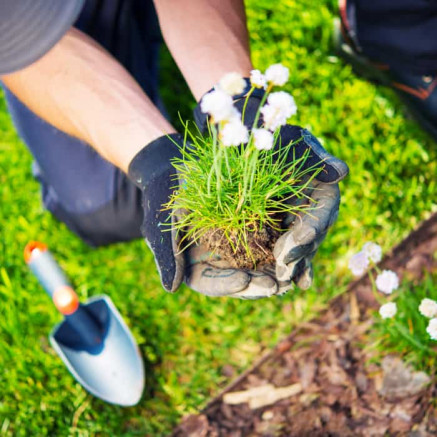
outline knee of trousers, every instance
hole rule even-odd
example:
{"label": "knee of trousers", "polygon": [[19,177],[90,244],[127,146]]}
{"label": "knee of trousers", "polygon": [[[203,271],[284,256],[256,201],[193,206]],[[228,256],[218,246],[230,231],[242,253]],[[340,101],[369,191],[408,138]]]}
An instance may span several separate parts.
{"label": "knee of trousers", "polygon": [[57,198],[50,193],[51,190],[43,186],[43,201],[45,208],[53,214],[57,219],[66,224],[69,229],[73,232],[87,244],[93,247],[103,246],[119,242],[131,241],[142,237],[140,229],[143,219],[143,209],[141,205],[141,193],[137,187],[132,184],[127,183],[125,187],[111,200],[97,209],[87,212],[82,212],[78,213],[67,209]]}

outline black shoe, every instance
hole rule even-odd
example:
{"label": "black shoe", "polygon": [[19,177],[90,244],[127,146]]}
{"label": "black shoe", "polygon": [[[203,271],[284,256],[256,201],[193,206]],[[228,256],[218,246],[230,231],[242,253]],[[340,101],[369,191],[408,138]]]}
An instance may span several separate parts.
{"label": "black shoe", "polygon": [[413,116],[425,130],[429,132],[435,141],[437,141],[437,75],[421,76],[396,69],[391,68],[387,65],[375,62],[366,57],[360,48],[353,30],[349,29],[342,19],[335,22],[335,46],[337,54],[350,64],[356,74],[378,84],[384,85],[394,89]]}

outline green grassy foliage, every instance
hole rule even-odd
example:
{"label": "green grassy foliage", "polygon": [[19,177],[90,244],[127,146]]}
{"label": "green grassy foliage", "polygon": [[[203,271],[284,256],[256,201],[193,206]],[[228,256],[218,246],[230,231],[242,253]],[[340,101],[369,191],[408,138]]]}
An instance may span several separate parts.
{"label": "green grassy foliage", "polygon": [[[88,248],[40,206],[38,184],[31,178],[29,154],[14,132],[4,102],[0,99],[0,371],[0,433],[9,436],[50,435],[154,435],[166,435],[181,415],[199,407],[227,381],[220,371],[225,364],[231,364],[238,371],[244,369],[256,355],[288,333],[298,321],[313,315],[334,295],[344,290],[351,278],[347,270],[347,260],[368,240],[380,242],[385,250],[403,237],[436,206],[436,146],[413,122],[406,119],[399,101],[392,93],[355,77],[348,66],[331,54],[332,21],[336,14],[336,0],[311,2],[300,0],[248,0],[247,7],[254,65],[261,69],[280,61],[290,68],[291,80],[286,90],[291,91],[300,109],[295,122],[311,129],[323,142],[326,148],[349,164],[352,173],[341,185],[343,199],[339,219],[315,258],[315,285],[308,292],[291,292],[283,297],[254,302],[205,298],[184,287],[173,295],[165,293],[160,285],[151,254],[142,240],[96,250]],[[47,333],[60,318],[22,260],[22,250],[27,241],[36,238],[46,242],[74,282],[82,298],[101,293],[109,294],[136,336],[145,359],[148,375],[146,395],[137,407],[124,409],[108,405],[86,394],[68,373],[47,342]],[[176,121],[179,108],[185,120],[192,105],[166,54],[163,82],[164,96],[171,115]]]}
{"label": "green grassy foliage", "polygon": [[437,341],[431,339],[426,330],[430,319],[426,318],[419,312],[418,308],[423,298],[437,300],[437,290],[436,285],[437,275],[428,274],[422,283],[407,282],[402,284],[393,300],[397,305],[397,314],[391,319],[386,319],[376,316],[377,322],[373,327],[371,348],[377,349],[376,359],[388,353],[395,353],[401,355],[406,361],[411,363],[415,368],[429,372],[434,372],[436,368],[437,356]]}

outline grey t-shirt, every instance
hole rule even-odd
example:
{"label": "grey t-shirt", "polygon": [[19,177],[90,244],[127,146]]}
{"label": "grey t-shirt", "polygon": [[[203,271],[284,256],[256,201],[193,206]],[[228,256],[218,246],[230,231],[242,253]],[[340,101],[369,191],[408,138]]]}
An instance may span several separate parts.
{"label": "grey t-shirt", "polygon": [[78,16],[85,0],[0,0],[0,75],[7,74],[21,69],[29,65],[41,57],[57,43],[72,25]]}

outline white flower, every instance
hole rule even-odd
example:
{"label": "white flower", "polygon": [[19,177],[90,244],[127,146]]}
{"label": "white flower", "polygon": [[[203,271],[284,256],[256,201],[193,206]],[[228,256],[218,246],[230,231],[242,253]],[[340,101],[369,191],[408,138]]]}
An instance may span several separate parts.
{"label": "white flower", "polygon": [[421,302],[419,308],[419,312],[424,316],[430,318],[437,316],[437,302],[433,300],[428,298],[424,298]]}
{"label": "white flower", "polygon": [[286,124],[287,119],[280,109],[276,107],[270,105],[266,105],[261,108],[260,112],[262,113],[264,122],[264,126],[268,129],[273,132],[279,127]]}
{"label": "white flower", "polygon": [[261,70],[252,70],[250,74],[250,79],[251,85],[257,88],[265,88],[267,83],[265,76],[259,71]]}
{"label": "white flower", "polygon": [[233,118],[227,123],[223,127],[220,132],[220,138],[224,146],[234,146],[239,145],[243,143],[248,143],[249,135],[247,127],[237,118]]}
{"label": "white flower", "polygon": [[369,242],[363,245],[362,251],[365,253],[369,260],[375,262],[373,263],[378,263],[382,258],[382,249],[378,244],[371,242]]}
{"label": "white flower", "polygon": [[282,86],[286,83],[289,77],[289,69],[281,64],[274,64],[267,68],[265,75],[267,82],[273,85]]}
{"label": "white flower", "polygon": [[255,147],[259,150],[270,150],[273,146],[274,138],[273,134],[269,131],[265,129],[259,128],[253,128],[252,131],[254,138],[254,143]]}
{"label": "white flower", "polygon": [[227,74],[220,80],[219,85],[222,90],[226,93],[231,96],[241,94],[244,90],[246,86],[246,82],[240,74],[233,72]]}
{"label": "white flower", "polygon": [[394,317],[397,312],[397,307],[396,303],[392,302],[391,302],[384,304],[380,307],[379,312],[379,313],[383,319],[391,318]]}
{"label": "white flower", "polygon": [[428,326],[426,329],[427,332],[433,340],[437,340],[437,318],[432,318],[429,322]]}
{"label": "white flower", "polygon": [[390,270],[383,270],[382,273],[377,276],[375,283],[378,290],[386,294],[390,294],[399,287],[399,281],[398,277],[396,273]]}
{"label": "white flower", "polygon": [[228,120],[234,116],[236,111],[233,105],[233,101],[231,96],[219,88],[215,88],[214,90],[205,95],[202,99],[201,104],[200,103],[202,112],[207,113],[212,116],[214,122],[218,122]]}
{"label": "white flower", "polygon": [[294,99],[290,94],[282,91],[279,92],[271,93],[267,100],[267,104],[260,109],[263,116],[264,126],[271,131],[275,131],[279,127],[285,124],[288,118],[296,113],[297,109]]}
{"label": "white flower", "polygon": [[291,94],[284,91],[275,92],[270,94],[267,100],[268,104],[281,110],[281,111],[286,118],[288,118],[296,114],[297,110],[297,106],[294,99]]}
{"label": "white flower", "polygon": [[350,258],[348,266],[350,270],[354,276],[361,276],[367,269],[369,265],[369,262],[367,257],[364,252],[358,252],[358,253],[354,255]]}

